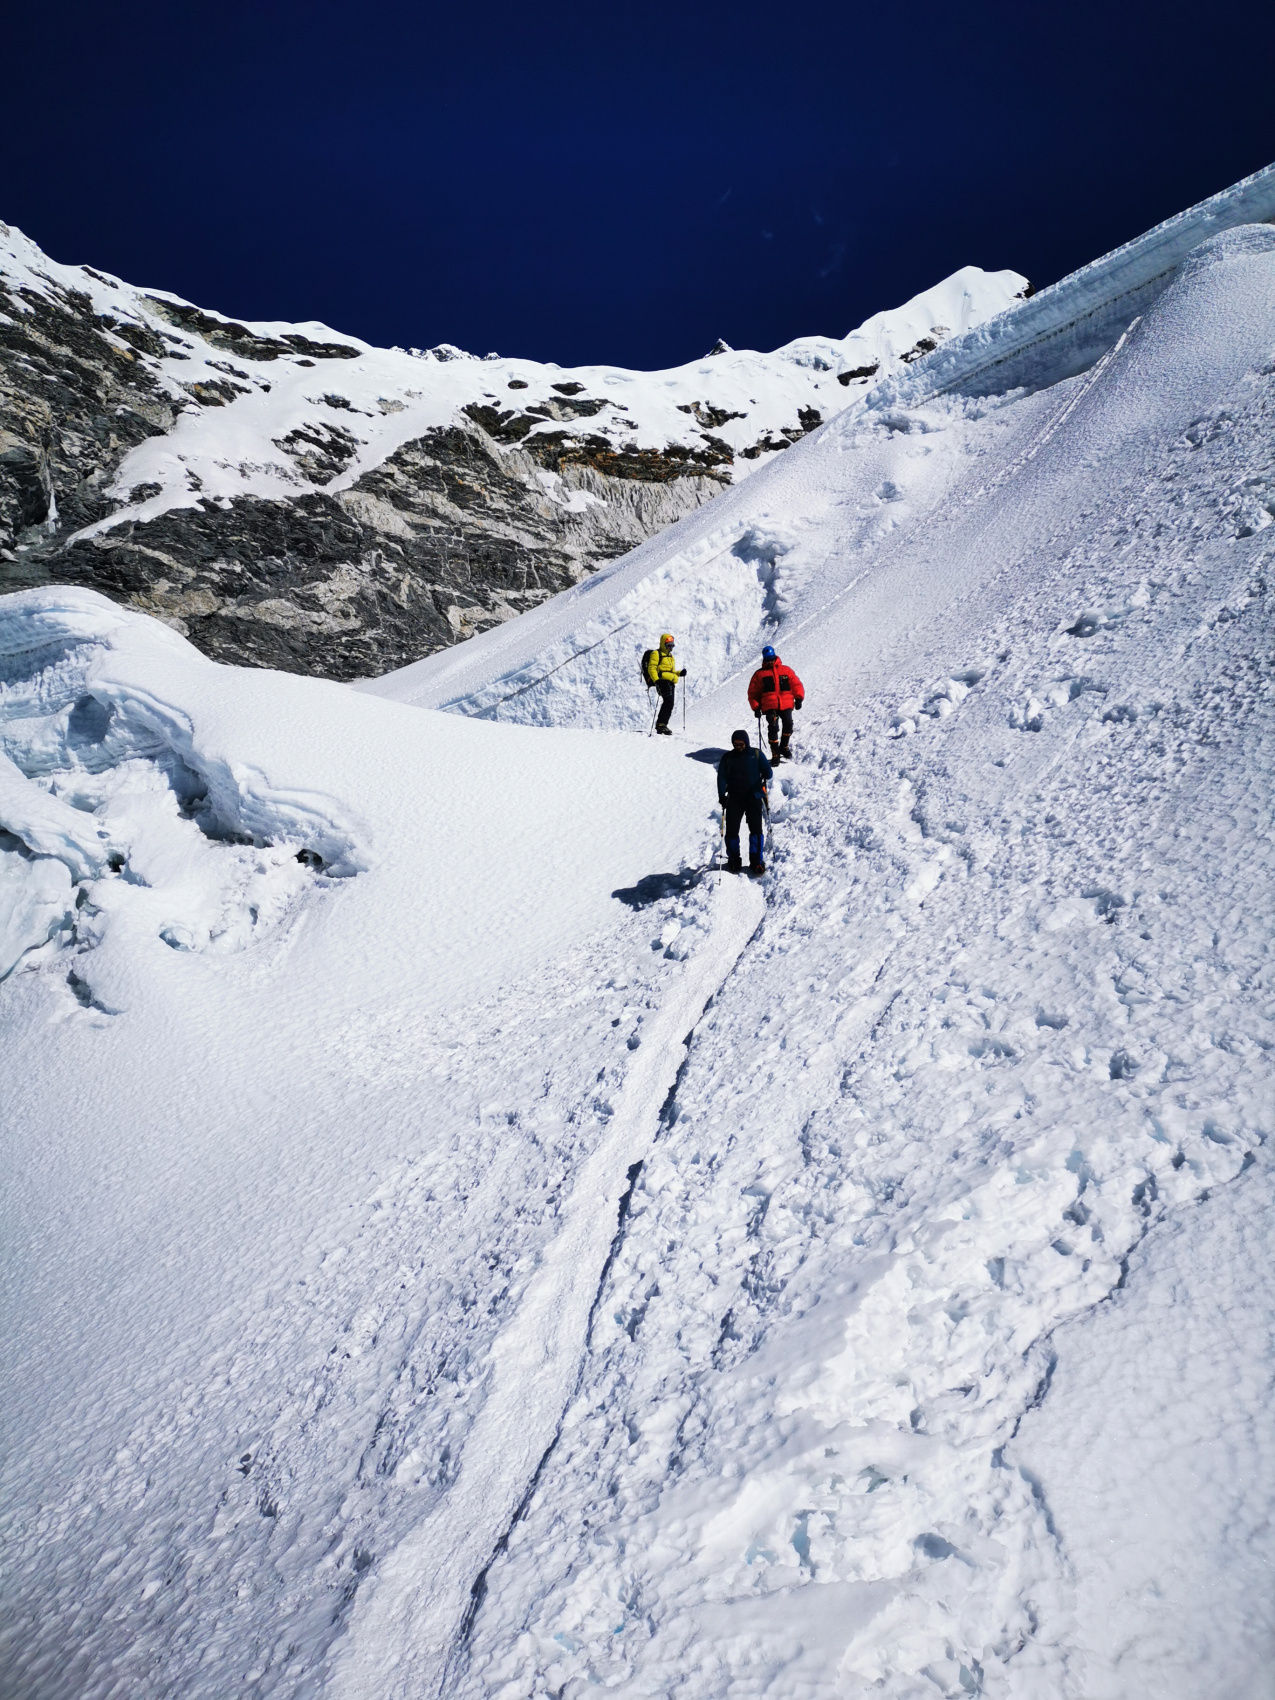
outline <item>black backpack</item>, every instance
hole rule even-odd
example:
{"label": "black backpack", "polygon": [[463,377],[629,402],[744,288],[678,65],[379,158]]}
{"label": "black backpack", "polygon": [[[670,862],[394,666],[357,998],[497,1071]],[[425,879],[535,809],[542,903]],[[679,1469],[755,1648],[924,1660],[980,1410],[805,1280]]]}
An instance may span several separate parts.
{"label": "black backpack", "polygon": [[651,676],[651,667],[653,659],[659,654],[654,648],[648,648],[643,652],[640,665],[641,669],[641,677],[649,692],[654,681]]}

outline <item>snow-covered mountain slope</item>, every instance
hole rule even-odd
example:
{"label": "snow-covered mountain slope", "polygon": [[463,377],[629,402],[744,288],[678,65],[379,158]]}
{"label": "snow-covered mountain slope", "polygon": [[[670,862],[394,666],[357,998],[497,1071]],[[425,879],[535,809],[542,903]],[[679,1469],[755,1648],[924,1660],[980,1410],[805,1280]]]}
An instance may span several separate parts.
{"label": "snow-covered mountain slope", "polygon": [[804,337],[771,354],[724,350],[674,371],[643,373],[608,367],[568,368],[441,347],[430,351],[381,350],[317,324],[240,324],[159,291],[144,292],[89,268],[56,265],[18,231],[0,225],[0,589],[55,579],[92,586],[164,619],[219,660],[248,660],[344,678],[383,671],[530,607],[675,520],[845,407],[851,394],[997,313],[1027,285],[1018,274],[967,268],[841,340]]}
{"label": "snow-covered mountain slope", "polygon": [[[737,490],[527,618],[449,652],[434,654],[363,687],[402,701],[517,721],[637,726],[643,716],[628,687],[642,649],[670,622],[695,648],[694,692],[703,695],[736,670],[740,647],[755,646],[760,632],[789,635],[843,594],[847,547],[865,564],[901,532],[910,548],[912,527],[942,511],[972,423],[979,437],[986,409],[1089,370],[1096,383],[1113,348],[1174,277],[1176,266],[1211,235],[1244,223],[1275,218],[1274,165],[1180,215],[933,352],[906,372],[883,379],[824,429],[836,443],[768,469],[765,477]],[[950,434],[942,454],[926,439],[938,428]],[[1033,459],[1057,424],[1022,453]],[[847,480],[841,454],[855,455],[853,479]],[[1003,481],[1020,470],[1013,462],[995,475]]]}
{"label": "snow-covered mountain slope", "polygon": [[[0,603],[3,881],[16,964],[1,984],[7,1129],[4,1537],[10,1557],[7,1686],[20,1700],[255,1693],[352,1697],[742,1696],[1260,1697],[1270,1658],[1275,1466],[1265,1415],[1274,1368],[1266,1219],[1271,1193],[1271,570],[1275,557],[1275,229],[1236,228],[1193,250],[1096,364],[1051,386],[980,398],[938,393],[855,410],[591,584],[384,687],[453,707],[443,714],[324,682],[218,667],[161,626],[85,591],[33,590]],[[713,875],[712,753],[742,717],[742,689],[762,637],[773,636],[807,680],[796,762],[778,774],[766,887]],[[632,655],[668,622],[699,684],[686,739],[645,739]]]}

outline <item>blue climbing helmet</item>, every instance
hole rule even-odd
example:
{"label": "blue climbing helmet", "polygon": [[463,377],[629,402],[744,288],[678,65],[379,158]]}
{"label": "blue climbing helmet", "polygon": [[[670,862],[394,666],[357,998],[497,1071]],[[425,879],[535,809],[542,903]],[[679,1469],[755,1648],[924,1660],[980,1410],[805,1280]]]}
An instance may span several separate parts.
{"label": "blue climbing helmet", "polygon": [[762,660],[766,663],[772,663],[777,659],[777,655],[773,646],[767,645],[762,649]]}

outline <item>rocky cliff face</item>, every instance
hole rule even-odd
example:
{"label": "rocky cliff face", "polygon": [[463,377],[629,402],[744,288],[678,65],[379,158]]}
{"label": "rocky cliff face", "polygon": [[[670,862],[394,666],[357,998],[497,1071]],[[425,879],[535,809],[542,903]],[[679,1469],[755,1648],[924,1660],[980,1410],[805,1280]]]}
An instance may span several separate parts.
{"label": "rocky cliff face", "polygon": [[240,324],[161,292],[143,292],[87,267],[58,266],[17,231],[0,224],[0,592],[51,581],[80,583],[167,620],[214,658],[350,679],[384,672],[524,610],[642,541],[822,423],[862,387],[1005,307],[1026,285],[1018,274],[966,270],[840,341],[807,337],[769,355],[716,348],[699,363],[656,374],[601,367],[570,369],[490,355],[481,360],[446,345],[430,351],[377,349],[318,325]]}

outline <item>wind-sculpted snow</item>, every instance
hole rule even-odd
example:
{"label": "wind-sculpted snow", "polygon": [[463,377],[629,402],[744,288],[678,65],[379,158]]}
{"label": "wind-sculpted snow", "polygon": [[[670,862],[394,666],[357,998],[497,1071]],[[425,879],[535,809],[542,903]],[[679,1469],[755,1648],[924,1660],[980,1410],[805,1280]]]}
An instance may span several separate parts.
{"label": "wind-sculpted snow", "polygon": [[[0,986],[13,1183],[3,1191],[7,1459],[0,1485],[11,1594],[3,1653],[19,1700],[376,1694],[377,1700],[573,1700],[599,1690],[663,1700],[859,1697],[1013,1700],[1257,1700],[1269,1662],[1271,1284],[1262,1223],[1271,1188],[1272,570],[1275,565],[1275,231],[1258,227],[1210,239],[1085,371],[1031,393],[921,398],[828,428],[594,581],[381,687],[447,714],[328,684],[201,664],[178,638],[89,596],[21,598],[4,749],[47,803],[143,764],[157,793],[196,773],[226,821],[311,819],[301,842],[357,879],[307,872],[286,918],[242,950],[170,949],[147,921],[67,960],[58,941],[28,951]],[[810,693],[773,791],[770,871],[761,890],[714,872],[713,770],[764,633],[799,667]],[[79,876],[95,903],[134,886],[110,862],[143,844],[114,795],[76,826],[28,807],[23,913],[48,916]],[[669,624],[694,686],[686,738],[645,738],[636,654]],[[118,714],[127,757],[94,768]]]}
{"label": "wind-sculpted snow", "polygon": [[[128,639],[139,626],[90,591],[54,595],[31,593],[7,599],[0,616],[0,978],[32,950],[66,959],[69,982],[90,1000],[96,980],[117,977],[89,955],[109,939],[123,939],[131,952],[146,936],[175,950],[239,949],[285,918],[310,882],[358,872],[362,855],[340,810],[318,798],[279,790],[249,766],[226,760],[198,738],[191,717],[127,661]],[[177,639],[145,634],[163,657],[212,669]]]}
{"label": "wind-sculpted snow", "polygon": [[1275,168],[1273,164],[1172,218],[1030,298],[946,343],[905,372],[887,376],[866,403],[876,409],[904,406],[946,392],[973,395],[1002,394],[1019,387],[1040,388],[1085,370],[1115,343],[1131,322],[1163,292],[1188,256],[1212,238],[1231,229],[1275,221]]}

